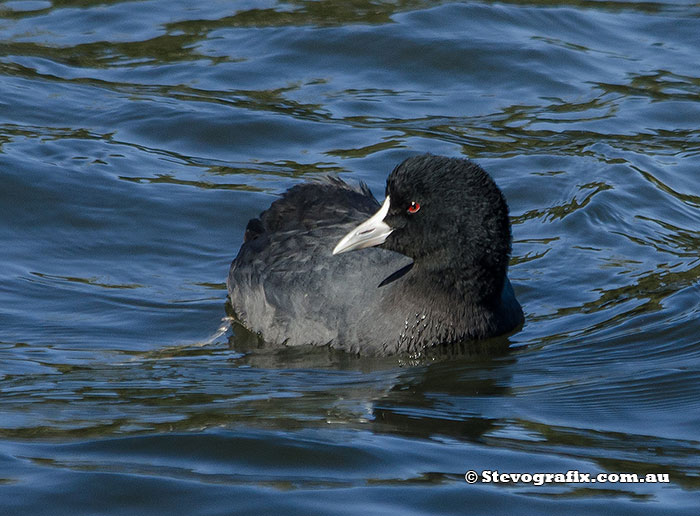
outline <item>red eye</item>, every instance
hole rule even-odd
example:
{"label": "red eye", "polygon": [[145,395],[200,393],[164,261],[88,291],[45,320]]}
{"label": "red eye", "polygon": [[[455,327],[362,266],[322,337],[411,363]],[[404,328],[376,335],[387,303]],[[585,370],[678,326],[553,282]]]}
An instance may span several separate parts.
{"label": "red eye", "polygon": [[413,214],[419,211],[420,209],[420,204],[414,201],[413,200],[407,210],[409,214]]}

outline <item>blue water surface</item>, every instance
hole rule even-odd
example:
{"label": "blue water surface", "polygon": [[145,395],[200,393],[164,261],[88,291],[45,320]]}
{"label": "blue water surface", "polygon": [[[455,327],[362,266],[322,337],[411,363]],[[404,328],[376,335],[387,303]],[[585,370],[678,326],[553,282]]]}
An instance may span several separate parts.
{"label": "blue water surface", "polygon": [[[474,514],[628,514],[697,516],[700,505],[700,173],[700,5],[686,0],[636,3],[594,1],[433,2],[418,0],[163,1],[15,0],[0,3],[0,339],[0,515],[262,514],[397,515]],[[527,318],[523,329],[510,337],[508,354],[362,358],[322,349],[271,349],[227,320],[225,278],[248,221],[293,184],[328,174],[366,183],[381,200],[387,173],[404,158],[422,152],[468,157],[488,169],[509,199],[515,239],[510,276]],[[666,474],[669,483],[465,483],[466,471]]]}

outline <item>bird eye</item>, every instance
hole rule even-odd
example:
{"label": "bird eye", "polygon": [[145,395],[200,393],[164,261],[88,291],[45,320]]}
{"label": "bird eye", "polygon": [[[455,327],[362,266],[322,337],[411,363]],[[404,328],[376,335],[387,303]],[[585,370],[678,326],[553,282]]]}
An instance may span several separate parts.
{"label": "bird eye", "polygon": [[407,211],[409,214],[413,214],[419,211],[420,209],[420,204],[414,201],[413,200],[407,210]]}

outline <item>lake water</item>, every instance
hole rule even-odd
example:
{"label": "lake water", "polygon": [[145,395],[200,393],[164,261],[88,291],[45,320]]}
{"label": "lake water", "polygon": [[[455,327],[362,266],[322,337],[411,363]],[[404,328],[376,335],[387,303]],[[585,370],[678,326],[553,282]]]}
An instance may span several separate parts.
{"label": "lake water", "polygon": [[[700,505],[700,8],[695,1],[612,2],[559,0],[487,2],[372,1],[226,1],[15,0],[0,3],[0,445],[0,515],[270,514],[300,515],[625,514],[697,516]],[[523,330],[510,337],[511,351],[493,356],[363,359],[324,350],[259,348],[245,331],[226,329],[225,278],[248,221],[292,184],[333,172],[350,181],[365,181],[381,200],[386,175],[401,159],[423,151],[474,159],[490,171],[510,202],[515,247],[509,276],[528,319]],[[669,483],[466,483],[465,471],[668,474]]]}

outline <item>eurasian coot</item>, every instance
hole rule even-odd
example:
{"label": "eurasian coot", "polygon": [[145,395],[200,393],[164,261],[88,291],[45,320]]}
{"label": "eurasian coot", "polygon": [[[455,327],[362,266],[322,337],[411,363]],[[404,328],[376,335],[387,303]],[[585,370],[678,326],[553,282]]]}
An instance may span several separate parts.
{"label": "eurasian coot", "polygon": [[227,285],[232,306],[242,325],[260,334],[265,342],[278,345],[326,345],[360,354],[420,353],[426,348],[491,337],[510,332],[522,323],[524,315],[506,275],[511,248],[511,235],[507,203],[495,183],[479,165],[464,159],[422,155],[405,159],[387,178],[386,200],[380,205],[364,184],[354,188],[337,178],[296,185],[247,226],[243,245],[231,265]]}

